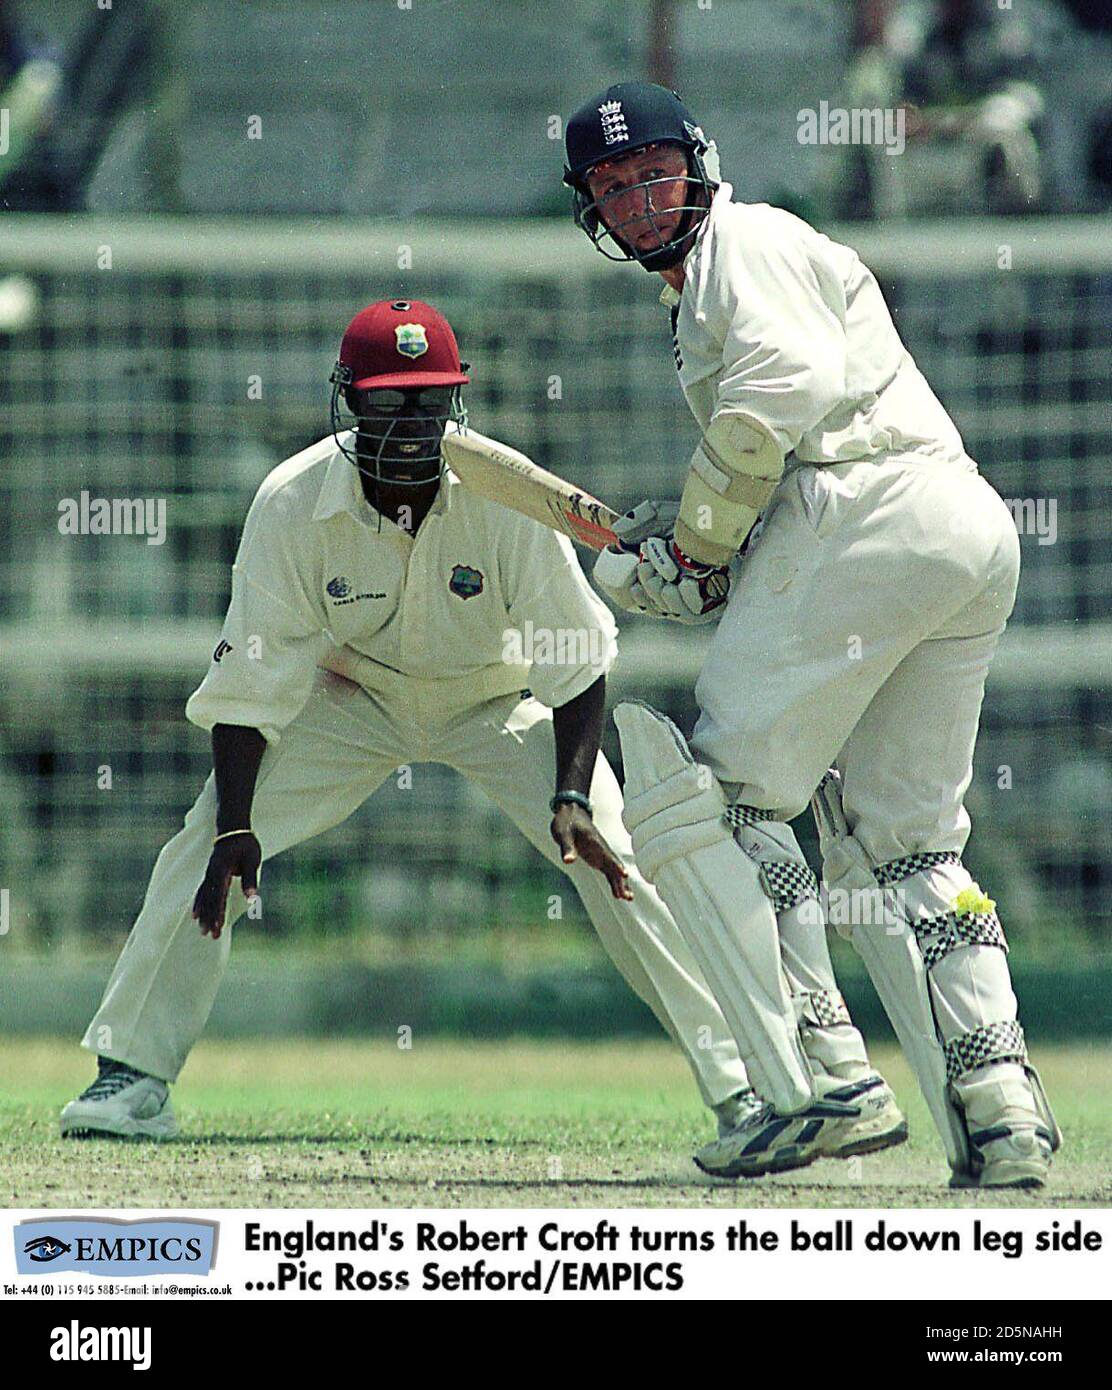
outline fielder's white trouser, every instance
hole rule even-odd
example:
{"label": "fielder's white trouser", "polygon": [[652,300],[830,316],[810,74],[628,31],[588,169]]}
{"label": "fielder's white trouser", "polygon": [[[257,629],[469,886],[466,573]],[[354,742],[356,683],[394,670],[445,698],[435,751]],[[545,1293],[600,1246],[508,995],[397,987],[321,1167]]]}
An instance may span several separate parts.
{"label": "fielder's white trouser", "polygon": [[[455,713],[385,705],[345,677],[321,671],[305,709],[265,753],[259,773],[252,820],[265,860],[342,822],[399,766],[423,762],[446,763],[480,786],[539,851],[566,873],[576,888],[608,954],[631,987],[646,1002],[686,1056],[706,1104],[717,1104],[748,1084],[729,1030],[663,903],[635,868],[629,838],[621,822],[621,793],[609,765],[599,756],[591,791],[597,827],[629,870],[633,902],[614,900],[604,876],[581,861],[565,867],[549,832],[555,756],[551,711],[532,698],[504,697]],[[142,909],[115,968],[100,1007],[83,1037],[83,1046],[166,1080],[174,1081],[207,1020],[225,970],[233,933],[227,929],[217,941],[202,935],[190,911],[209,858],[215,823],[215,788],[211,775],[181,830],[163,849],[155,866]],[[226,920],[229,927],[246,909],[238,879],[230,890]]]}
{"label": "fielder's white trouser", "polygon": [[[955,1167],[965,1158],[943,1123],[939,1076],[953,1088],[971,1126],[982,1128],[1042,1111],[1032,1095],[999,924],[985,911],[954,911],[955,896],[973,882],[959,862],[971,826],[962,802],[972,775],[972,760],[988,666],[1015,600],[1020,550],[1014,524],[1000,497],[979,475],[956,466],[890,458],[820,468],[804,465],[789,472],[777,488],[762,532],[742,563],[695,692],[702,711],[690,747],[725,783],[730,800],[789,819],[802,812],[830,766],[839,770],[846,835],[838,841],[837,872],[832,874],[832,836],[823,837],[826,886],[898,885],[916,923],[915,970],[895,958],[901,933],[881,923],[847,924],[920,1079]],[[934,1018],[924,1025],[919,1004],[929,999]],[[924,1061],[928,1025],[936,1055]],[[848,860],[864,872],[844,873]]]}

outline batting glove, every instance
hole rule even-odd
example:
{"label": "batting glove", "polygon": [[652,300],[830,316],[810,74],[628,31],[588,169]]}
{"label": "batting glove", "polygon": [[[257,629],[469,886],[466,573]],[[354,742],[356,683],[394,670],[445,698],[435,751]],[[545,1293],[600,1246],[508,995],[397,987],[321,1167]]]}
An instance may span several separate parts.
{"label": "batting glove", "polygon": [[701,624],[715,621],[727,600],[730,586],[729,568],[701,565],[689,559],[668,536],[651,536],[640,544],[636,583],[630,586],[631,597],[659,616],[687,624]]}
{"label": "batting glove", "polygon": [[668,616],[655,607],[651,598],[642,589],[638,576],[641,542],[654,535],[670,534],[678,511],[678,503],[646,500],[626,513],[612,527],[621,542],[620,548],[608,547],[600,553],[593,569],[593,579],[598,588],[617,606],[623,610],[658,617]]}

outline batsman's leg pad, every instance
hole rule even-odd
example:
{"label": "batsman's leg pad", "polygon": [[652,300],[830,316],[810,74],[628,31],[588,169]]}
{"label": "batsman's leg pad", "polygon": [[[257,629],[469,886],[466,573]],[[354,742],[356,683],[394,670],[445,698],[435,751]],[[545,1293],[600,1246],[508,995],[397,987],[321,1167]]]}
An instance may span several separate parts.
{"label": "batsman's leg pad", "polygon": [[956,854],[912,855],[879,865],[874,873],[884,889],[900,889],[899,908],[922,955],[944,1052],[950,1093],[962,1111],[972,1150],[972,1167],[977,1168],[982,1147],[1004,1131],[1034,1127],[1051,1152],[1060,1146],[1061,1136],[1038,1075],[1029,1058],[1007,964],[1007,943],[993,903],[981,892]]}
{"label": "batsman's leg pad", "polygon": [[740,848],[758,864],[761,883],[777,917],[782,962],[789,984],[803,1046],[813,1069],[825,1071],[845,1081],[857,1080],[870,1072],[867,1053],[836,982],[830,958],[818,883],[789,825],[773,819],[772,814],[737,802],[727,807],[726,816]]}
{"label": "batsman's leg pad", "polygon": [[1061,1139],[1040,1080],[1028,1058],[1006,962],[1007,945],[992,903],[984,897],[954,851],[927,851],[875,865],[851,833],[842,812],[839,777],[831,771],[816,793],[814,808],[824,860],[824,886],[828,903],[836,891],[852,904],[870,903],[875,910],[866,917],[850,912],[850,938],[861,955],[919,1081],[955,1172],[968,1172],[975,1163],[976,1140],[988,1130],[1037,1118],[1052,1149]]}
{"label": "batsman's leg pad", "polygon": [[[951,1167],[965,1169],[969,1163],[969,1146],[964,1117],[949,1091],[945,1055],[934,1013],[926,969],[914,935],[897,919],[891,930],[885,919],[892,905],[884,902],[878,925],[873,913],[852,914],[844,909],[834,914],[840,934],[851,940],[864,963],[914,1073],[941,1136]],[[865,849],[851,836],[842,806],[839,776],[832,769],[819,786],[812,803],[823,860],[823,888],[827,903],[876,905],[880,887]],[[868,915],[869,925],[853,919]]]}
{"label": "batsman's leg pad", "polygon": [[624,821],[631,835],[637,864],[667,904],[723,1011],[756,1091],[784,1114],[799,1110],[812,1102],[813,1080],[801,1043],[789,987],[781,963],[776,919],[755,865],[736,843],[725,818],[726,802],[721,788],[708,769],[697,767],[679,729],[667,718],[641,702],[626,702],[615,710],[626,774]]}

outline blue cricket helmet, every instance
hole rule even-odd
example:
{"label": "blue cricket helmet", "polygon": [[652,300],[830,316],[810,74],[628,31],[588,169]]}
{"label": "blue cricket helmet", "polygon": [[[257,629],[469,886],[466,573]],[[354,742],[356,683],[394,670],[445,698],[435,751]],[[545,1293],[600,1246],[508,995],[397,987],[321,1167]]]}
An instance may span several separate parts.
{"label": "blue cricket helmet", "polygon": [[[645,82],[627,82],[614,84],[577,110],[568,120],[565,133],[566,155],[564,182],[574,189],[574,219],[601,253],[614,260],[636,260],[648,270],[665,269],[680,262],[698,225],[693,214],[705,210],[720,180],[717,152],[677,94],[659,85]],[[681,208],[685,215],[676,235],[653,251],[639,254],[602,221],[600,208],[592,197],[586,177],[595,166],[653,144],[670,144],[682,147],[688,154],[688,182],[703,191]],[[603,242],[610,241],[620,254],[610,252]],[[651,188],[651,181],[634,187]]]}

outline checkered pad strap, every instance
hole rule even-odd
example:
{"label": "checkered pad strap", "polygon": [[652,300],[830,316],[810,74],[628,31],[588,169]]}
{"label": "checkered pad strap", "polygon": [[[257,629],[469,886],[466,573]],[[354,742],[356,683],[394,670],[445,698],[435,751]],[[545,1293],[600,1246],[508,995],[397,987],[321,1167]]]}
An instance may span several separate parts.
{"label": "checkered pad strap", "polygon": [[955,852],[934,851],[917,853],[882,863],[874,869],[874,876],[880,887],[886,887],[940,864],[956,864],[960,862],[960,855]]}
{"label": "checkered pad strap", "polygon": [[732,803],[727,806],[724,815],[726,822],[731,828],[736,829],[749,825],[756,825],[776,819],[776,812],[746,805],[742,803]]}
{"label": "checkered pad strap", "polygon": [[995,912],[983,913],[948,913],[922,920],[912,925],[921,950],[925,966],[928,971],[951,952],[964,946],[981,945],[998,947],[1007,953],[1008,947],[1000,921]]}
{"label": "checkered pad strap", "polygon": [[970,1072],[992,1063],[1011,1061],[1026,1066],[1027,1052],[1021,1024],[1014,1020],[982,1026],[945,1044],[945,1055],[948,1081],[952,1082]]}
{"label": "checkered pad strap", "polygon": [[805,865],[791,863],[764,861],[760,867],[760,876],[763,888],[777,914],[792,909],[808,898],[818,898],[818,881],[816,875]]}
{"label": "checkered pad strap", "polygon": [[832,1027],[843,1024],[852,1024],[852,1019],[840,991],[836,990],[809,991],[798,996],[801,1001],[801,1022],[818,1027]]}

